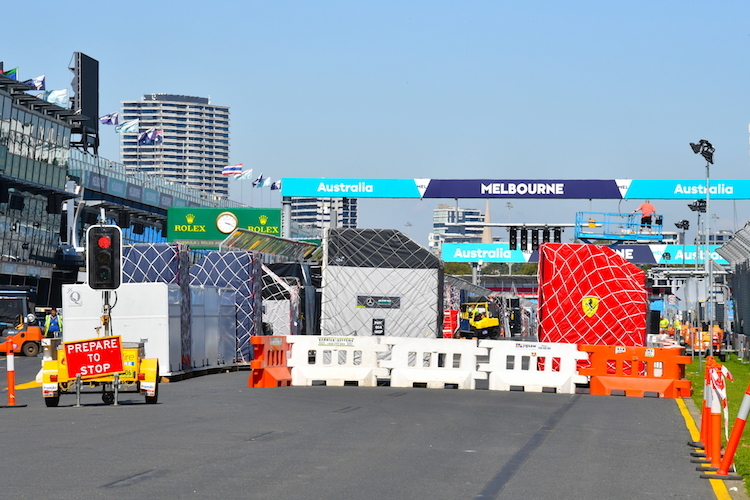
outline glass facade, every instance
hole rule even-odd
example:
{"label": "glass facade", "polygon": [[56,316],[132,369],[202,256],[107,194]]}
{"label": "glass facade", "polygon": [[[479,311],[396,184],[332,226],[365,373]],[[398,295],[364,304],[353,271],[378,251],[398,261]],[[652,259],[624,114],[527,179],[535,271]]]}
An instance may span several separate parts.
{"label": "glass facade", "polygon": [[[50,274],[32,267],[37,265],[51,268],[59,242],[60,214],[48,213],[48,199],[51,194],[64,191],[71,125],[46,114],[32,106],[24,107],[22,103],[39,101],[28,94],[15,95],[0,89],[0,210],[0,262],[17,264],[25,267],[3,264],[0,273],[19,274],[26,272],[32,274]],[[31,272],[26,265],[32,265]]]}

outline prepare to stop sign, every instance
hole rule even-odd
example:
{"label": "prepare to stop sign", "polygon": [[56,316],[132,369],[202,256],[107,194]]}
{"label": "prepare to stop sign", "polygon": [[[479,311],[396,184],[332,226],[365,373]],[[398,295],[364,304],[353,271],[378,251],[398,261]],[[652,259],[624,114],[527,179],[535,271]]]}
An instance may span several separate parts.
{"label": "prepare to stop sign", "polygon": [[80,374],[82,378],[87,377],[108,375],[123,372],[121,337],[117,336],[111,336],[94,339],[64,343],[64,346],[68,368],[68,374],[73,377]]}

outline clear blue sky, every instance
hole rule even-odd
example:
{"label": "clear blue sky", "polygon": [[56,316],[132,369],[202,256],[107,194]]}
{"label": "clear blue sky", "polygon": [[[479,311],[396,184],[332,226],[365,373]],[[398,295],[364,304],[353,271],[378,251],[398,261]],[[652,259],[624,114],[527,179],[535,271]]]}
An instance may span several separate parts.
{"label": "clear blue sky", "polygon": [[[231,161],[271,177],[488,178],[499,179],[705,178],[705,162],[691,151],[688,143],[707,138],[716,148],[712,179],[749,177],[750,2],[460,1],[159,1],[107,2],[86,0],[63,4],[47,1],[3,4],[4,40],[0,54],[6,68],[19,67],[21,80],[47,74],[47,89],[69,88],[72,73],[67,68],[76,50],[100,61],[101,114],[119,110],[121,100],[139,100],[144,93],[171,93],[210,97],[212,103],[231,107]],[[360,200],[360,227],[390,227],[403,230],[424,245],[438,201]],[[511,212],[503,201],[492,202],[492,221],[572,223],[577,210],[618,211],[616,201],[557,201],[513,200]],[[750,202],[712,202],[717,217],[711,228],[740,228],[750,216]],[[233,198],[257,204],[279,206],[278,193],[233,186]],[[682,218],[696,221],[684,202],[654,202],[665,215],[665,230]],[[104,127],[100,155],[119,161],[118,136]],[[462,200],[462,206],[484,209],[484,200]],[[620,209],[631,212],[641,201],[622,202]]]}

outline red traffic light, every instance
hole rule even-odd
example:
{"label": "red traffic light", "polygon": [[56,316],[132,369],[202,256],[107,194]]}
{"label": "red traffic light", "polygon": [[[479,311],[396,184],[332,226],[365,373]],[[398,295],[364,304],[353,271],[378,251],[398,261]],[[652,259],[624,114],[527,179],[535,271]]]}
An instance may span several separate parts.
{"label": "red traffic light", "polygon": [[99,248],[103,249],[107,249],[111,247],[112,243],[111,238],[108,236],[100,236],[97,240],[97,244]]}

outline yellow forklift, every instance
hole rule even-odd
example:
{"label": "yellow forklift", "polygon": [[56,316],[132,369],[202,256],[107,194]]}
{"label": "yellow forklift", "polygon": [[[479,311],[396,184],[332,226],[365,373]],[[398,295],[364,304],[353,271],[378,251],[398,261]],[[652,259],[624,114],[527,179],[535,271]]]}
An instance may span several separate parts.
{"label": "yellow forklift", "polygon": [[461,319],[468,320],[469,330],[464,330],[459,333],[463,338],[496,339],[501,336],[500,319],[500,309],[497,303],[491,299],[480,298],[480,300],[473,302],[468,302],[461,304]]}

